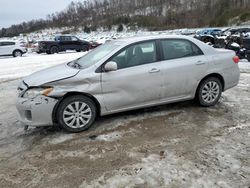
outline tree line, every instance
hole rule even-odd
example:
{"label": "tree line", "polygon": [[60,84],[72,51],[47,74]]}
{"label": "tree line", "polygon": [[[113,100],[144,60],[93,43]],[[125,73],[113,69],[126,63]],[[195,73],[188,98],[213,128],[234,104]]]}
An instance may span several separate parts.
{"label": "tree line", "polygon": [[158,30],[182,28],[186,28],[215,26],[224,26],[228,25],[230,19],[235,18],[239,21],[245,21],[250,19],[250,14],[249,10],[250,6],[250,0],[85,0],[77,2],[71,2],[65,10],[48,15],[46,19],[33,20],[14,25],[8,28],[2,28],[0,31],[0,37],[10,37],[18,35],[21,33],[28,33],[39,30],[49,28],[67,27],[74,28],[84,27],[84,31],[88,32],[93,31],[100,27],[110,30],[113,25],[119,25],[124,24],[131,29],[135,29],[139,27],[146,28],[150,30]]}

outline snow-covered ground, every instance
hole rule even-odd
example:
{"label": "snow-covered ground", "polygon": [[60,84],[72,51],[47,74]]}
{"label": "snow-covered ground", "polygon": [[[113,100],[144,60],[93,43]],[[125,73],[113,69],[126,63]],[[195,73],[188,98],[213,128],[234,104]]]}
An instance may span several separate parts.
{"label": "snow-covered ground", "polygon": [[51,55],[28,54],[20,58],[4,57],[0,58],[0,162],[0,187],[65,187],[100,188],[161,187],[192,187],[196,188],[225,187],[250,187],[250,152],[249,148],[250,136],[250,63],[246,61],[240,62],[241,78],[238,86],[224,93],[219,104],[210,108],[202,108],[191,102],[185,102],[140,110],[99,118],[95,125],[89,131],[78,134],[67,134],[56,127],[50,128],[31,129],[26,132],[19,126],[15,106],[16,87],[23,77],[36,71],[58,64],[70,61],[84,55],[84,53],[62,53]]}
{"label": "snow-covered ground", "polygon": [[63,53],[51,55],[43,54],[30,53],[26,54],[22,57],[17,58],[9,57],[0,57],[0,82],[23,77],[28,75],[36,71],[62,63],[69,62],[82,56],[87,52],[75,53],[77,52],[66,52],[68,53]]}

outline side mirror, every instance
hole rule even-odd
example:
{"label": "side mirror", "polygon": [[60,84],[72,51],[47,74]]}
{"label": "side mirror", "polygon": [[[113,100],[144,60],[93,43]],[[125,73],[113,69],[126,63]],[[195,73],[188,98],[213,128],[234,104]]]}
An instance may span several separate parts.
{"label": "side mirror", "polygon": [[106,63],[104,67],[104,70],[108,72],[112,71],[116,71],[118,68],[117,63],[113,61],[109,61],[111,62]]}

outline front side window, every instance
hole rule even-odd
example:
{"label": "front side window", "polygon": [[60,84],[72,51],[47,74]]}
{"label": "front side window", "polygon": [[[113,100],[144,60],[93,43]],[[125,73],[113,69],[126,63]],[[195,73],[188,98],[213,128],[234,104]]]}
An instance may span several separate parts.
{"label": "front side window", "polygon": [[74,41],[78,41],[78,38],[74,37],[71,37],[71,40]]}
{"label": "front side window", "polygon": [[167,39],[169,40],[165,40],[161,41],[161,43],[163,51],[163,59],[166,60],[176,59],[181,58],[194,56],[203,55],[203,53],[196,45],[191,42],[187,40],[175,39]]}
{"label": "front side window", "polygon": [[116,62],[118,66],[118,69],[121,69],[136,66],[152,63],[157,61],[156,49],[156,45],[154,41],[150,42],[146,42],[138,44],[133,45],[128,47],[122,51],[117,55],[110,60]]}

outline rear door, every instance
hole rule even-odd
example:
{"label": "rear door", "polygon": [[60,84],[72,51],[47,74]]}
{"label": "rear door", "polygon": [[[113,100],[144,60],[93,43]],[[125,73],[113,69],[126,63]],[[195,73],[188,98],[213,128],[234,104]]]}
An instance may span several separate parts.
{"label": "rear door", "polygon": [[206,74],[208,66],[208,61],[207,59],[199,47],[190,41],[185,39],[165,39],[161,40],[162,54],[163,61],[162,62],[162,68],[161,66],[163,77],[163,91],[162,96],[163,100],[176,100],[184,98],[191,98],[193,95],[199,82]]}
{"label": "rear door", "polygon": [[118,67],[118,71],[107,72],[103,72],[101,80],[103,96],[106,108],[109,111],[120,111],[145,105],[154,103],[159,102],[161,93],[161,89],[162,81],[159,58],[157,54],[157,47],[155,41],[149,41],[147,42],[143,42],[131,45],[122,50],[111,58],[109,61],[113,61],[117,63]]}

